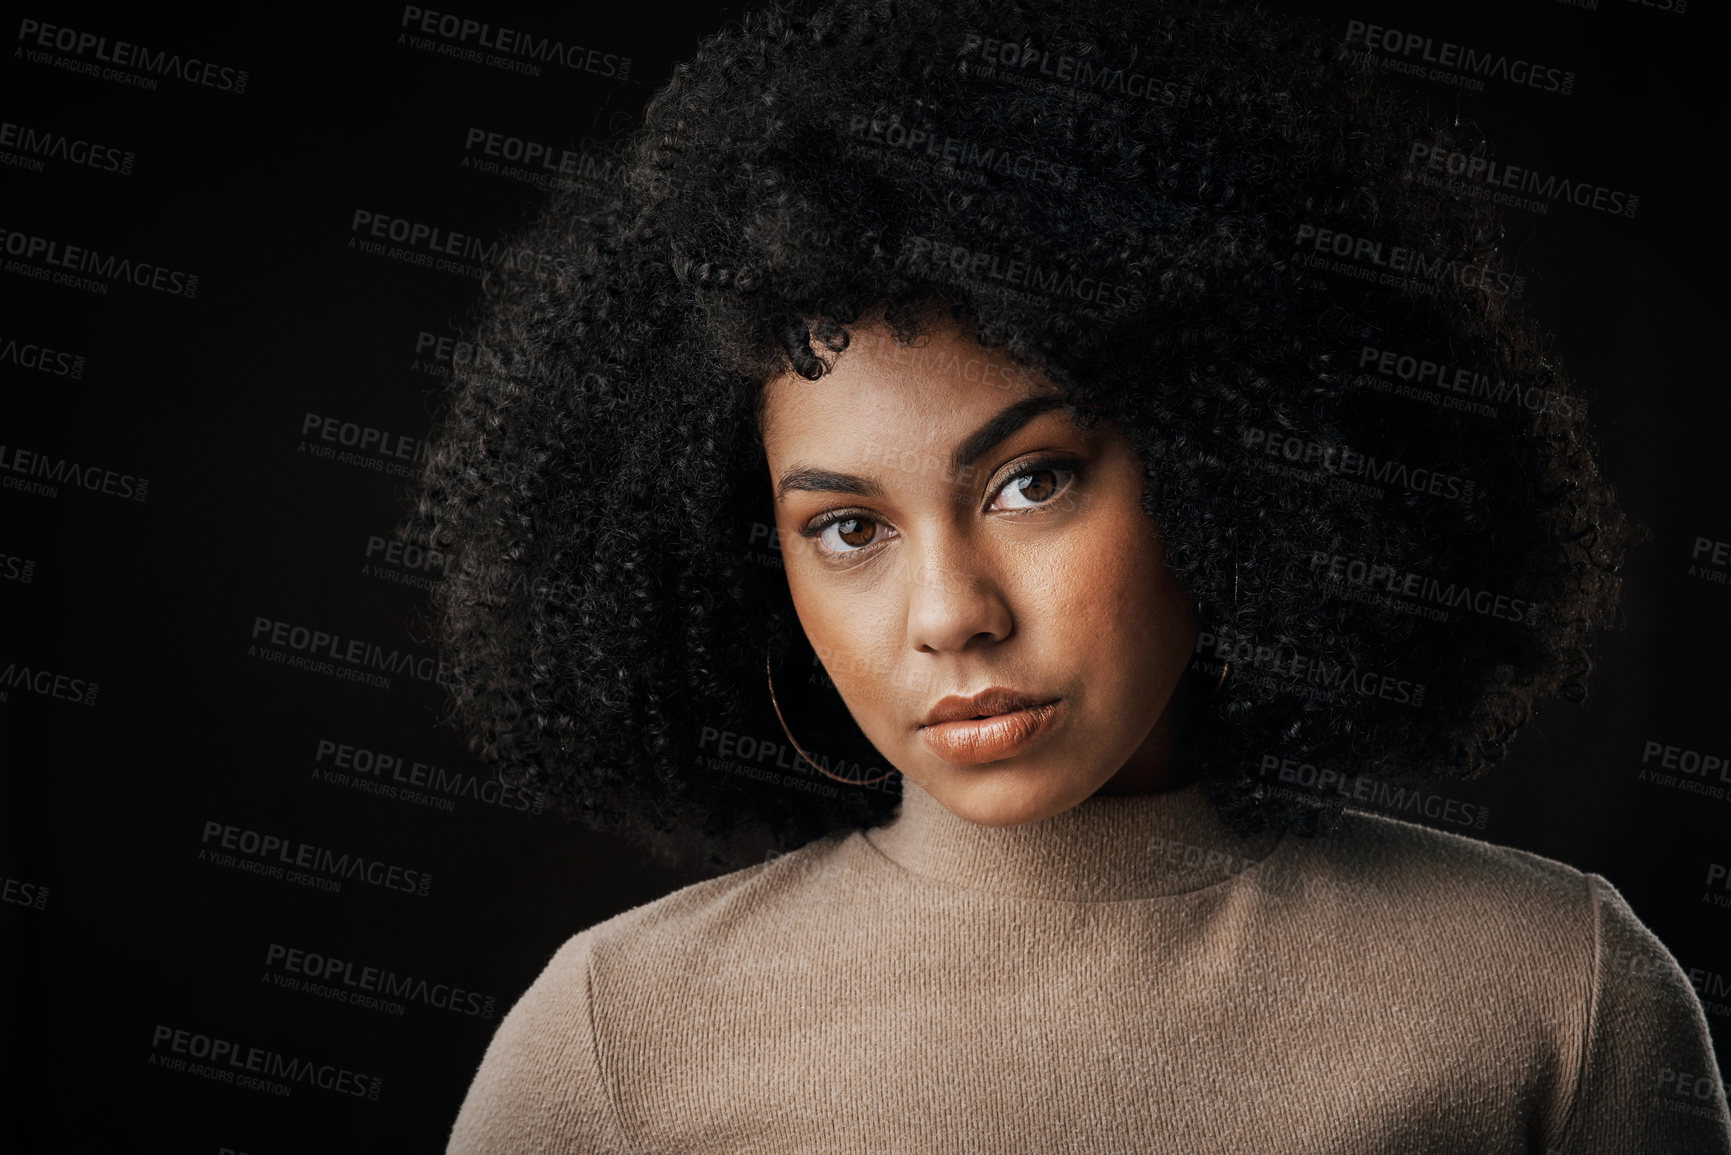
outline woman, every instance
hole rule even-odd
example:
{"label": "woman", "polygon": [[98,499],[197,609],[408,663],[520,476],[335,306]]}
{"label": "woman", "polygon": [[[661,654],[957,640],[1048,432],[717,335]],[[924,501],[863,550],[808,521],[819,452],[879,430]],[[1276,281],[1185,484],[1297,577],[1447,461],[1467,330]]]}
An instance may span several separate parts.
{"label": "woman", "polygon": [[438,596],[456,706],[480,753],[593,824],[739,868],[574,934],[501,1024],[456,1120],[449,1151],[1731,1151],[1731,1127],[1701,1008],[1675,961],[1605,879],[1534,855],[1345,808],[1369,789],[1482,774],[1542,700],[1583,696],[1588,637],[1613,619],[1627,527],[1596,464],[1578,400],[1518,307],[1519,273],[1501,263],[1494,220],[1407,181],[1398,166],[1420,129],[1349,60],[1266,15],[1197,4],[942,2],[762,10],[709,40],[647,109],[623,192],[605,205],[555,204],[528,243],[540,256],[494,283],[474,363],[457,381],[420,512],[453,561]]}

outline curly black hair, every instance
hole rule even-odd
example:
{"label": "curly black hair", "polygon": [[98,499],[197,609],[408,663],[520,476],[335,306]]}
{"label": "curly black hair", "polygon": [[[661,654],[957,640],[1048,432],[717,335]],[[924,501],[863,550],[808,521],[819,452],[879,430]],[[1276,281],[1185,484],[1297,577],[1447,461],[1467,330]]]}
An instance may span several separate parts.
{"label": "curly black hair", "polygon": [[[514,251],[536,254],[488,276],[470,358],[455,371],[413,520],[452,559],[433,597],[452,693],[449,717],[500,772],[599,827],[701,849],[713,865],[889,819],[900,783],[852,723],[803,639],[774,549],[769,483],[758,423],[763,382],[789,372],[817,380],[863,316],[881,314],[914,357],[938,320],[1050,380],[1078,407],[1125,429],[1147,462],[1143,501],[1206,625],[1192,667],[1203,694],[1183,747],[1222,819],[1238,829],[1330,830],[1341,805],[1340,781],[1471,778],[1498,762],[1537,702],[1584,697],[1589,635],[1617,620],[1618,571],[1633,534],[1598,467],[1582,403],[1520,302],[1525,280],[1503,257],[1495,211],[1432,180],[1423,158],[1482,152],[1484,141],[1432,125],[1340,44],[1301,20],[1205,0],[1121,4],[1095,0],[835,0],[761,7],[708,39],[646,108],[617,188],[555,196]],[[850,788],[814,772],[787,747],[764,685],[771,656],[786,719],[820,763],[879,785]],[[1297,766],[1333,789],[1284,785],[1272,768]]]}

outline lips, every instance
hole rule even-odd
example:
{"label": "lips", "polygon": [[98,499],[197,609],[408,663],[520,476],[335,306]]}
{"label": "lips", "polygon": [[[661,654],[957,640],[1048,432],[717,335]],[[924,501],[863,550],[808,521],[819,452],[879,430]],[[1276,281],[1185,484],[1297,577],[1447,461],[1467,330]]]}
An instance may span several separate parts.
{"label": "lips", "polygon": [[992,687],[970,697],[948,696],[931,709],[918,733],[929,749],[943,760],[962,766],[1003,760],[1026,750],[1038,738],[1052,729],[1064,711],[1063,699],[1041,697],[1000,687]]}
{"label": "lips", "polygon": [[1005,714],[1056,701],[1054,696],[1041,696],[993,685],[971,696],[950,695],[940,700],[925,717],[921,725],[929,727],[944,722],[967,720]]}

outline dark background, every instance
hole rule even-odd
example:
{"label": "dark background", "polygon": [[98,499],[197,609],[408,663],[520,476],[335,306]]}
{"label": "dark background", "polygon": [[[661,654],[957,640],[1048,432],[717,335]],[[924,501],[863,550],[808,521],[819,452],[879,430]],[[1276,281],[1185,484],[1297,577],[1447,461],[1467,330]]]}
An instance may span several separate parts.
{"label": "dark background", "polygon": [[[455,13],[631,59],[626,79],[546,65],[528,77],[399,43],[403,7],[368,3],[331,18],[285,6],[219,18],[43,3],[20,16],[247,71],[244,94],[161,76],[154,91],[75,72],[25,53],[17,16],[0,76],[0,122],[132,154],[126,174],[0,142],[0,230],[151,262],[199,277],[192,298],[108,280],[106,293],[37,280],[28,256],[0,253],[0,477],[13,484],[17,450],[149,480],[142,502],[62,482],[54,495],[0,488],[0,961],[0,1148],[12,1150],[438,1151],[496,1022],[566,936],[690,881],[621,843],[479,794],[485,773],[435,721],[441,687],[406,670],[379,688],[270,660],[253,634],[261,617],[430,658],[418,614],[428,569],[385,557],[409,483],[377,452],[352,463],[306,452],[309,413],[417,439],[427,434],[447,364],[417,344],[460,333],[478,281],[350,248],[360,209],[497,240],[542,199],[536,184],[463,166],[473,128],[571,150],[619,131],[696,42],[738,7],[647,2],[613,6],[474,4]],[[1526,0],[1486,8],[1365,2],[1300,4],[1342,34],[1349,18],[1393,26],[1574,71],[1568,96],[1491,80],[1482,93],[1386,74],[1443,118],[1475,121],[1506,161],[1640,196],[1633,219],[1565,203],[1509,215],[1512,260],[1586,396],[1624,503],[1652,532],[1627,571],[1627,627],[1602,642],[1591,699],[1542,712],[1494,780],[1448,793],[1490,807],[1483,837],[1606,874],[1697,981],[1723,1058],[1731,1041],[1731,769],[1657,778],[1650,742],[1731,759],[1728,566],[1697,543],[1731,541],[1724,266],[1727,19],[1721,5],[1598,0],[1596,8]],[[213,860],[213,821],[432,876],[425,896],[346,877],[336,893]],[[288,1097],[169,1068],[165,1027],[357,1073],[376,1099],[295,1082]],[[290,988],[274,944],[390,972],[410,985],[397,1013]],[[440,806],[325,779],[322,740],[441,768]],[[33,369],[29,348],[67,353]]]}

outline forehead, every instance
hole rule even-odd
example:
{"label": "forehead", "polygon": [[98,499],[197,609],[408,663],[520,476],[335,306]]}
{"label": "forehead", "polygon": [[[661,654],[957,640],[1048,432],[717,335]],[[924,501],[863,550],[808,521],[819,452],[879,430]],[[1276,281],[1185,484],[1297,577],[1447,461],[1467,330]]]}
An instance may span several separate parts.
{"label": "forehead", "polygon": [[951,326],[940,326],[913,346],[903,345],[881,324],[851,329],[848,349],[836,356],[829,372],[814,382],[789,373],[765,384],[763,441],[771,459],[803,448],[861,446],[892,438],[899,445],[951,442],[1003,408],[1031,396],[1057,393],[1056,388],[1039,373],[1017,364],[1000,350],[985,348]]}

